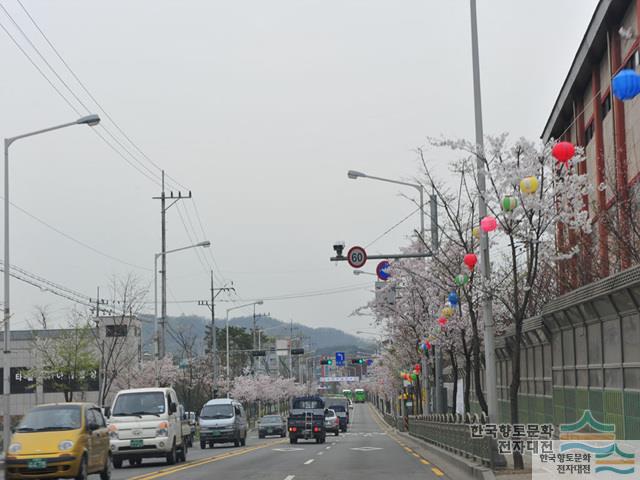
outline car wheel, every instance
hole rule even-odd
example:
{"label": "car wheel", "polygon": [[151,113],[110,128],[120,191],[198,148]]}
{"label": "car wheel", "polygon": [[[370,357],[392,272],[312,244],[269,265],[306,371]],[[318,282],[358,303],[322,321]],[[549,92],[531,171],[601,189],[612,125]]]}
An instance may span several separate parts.
{"label": "car wheel", "polygon": [[111,480],[111,455],[108,455],[108,456],[104,469],[100,472],[100,476],[101,480]]}
{"label": "car wheel", "polygon": [[259,432],[259,439],[264,439],[265,437],[265,435],[264,434],[260,434]]}
{"label": "car wheel", "polygon": [[82,461],[81,459],[78,475],[74,478],[77,480],[86,480],[88,479],[87,466],[87,461],[86,456],[83,456]]}
{"label": "car wheel", "polygon": [[247,434],[246,431],[244,436],[240,441],[242,447],[246,446],[246,445]]}
{"label": "car wheel", "polygon": [[212,441],[209,442],[209,447],[212,448],[214,448],[214,442]]}
{"label": "car wheel", "polygon": [[295,444],[297,443],[297,439],[293,437],[290,437],[290,444]]}
{"label": "car wheel", "polygon": [[206,449],[206,442],[204,441],[200,441],[200,448],[202,449]]}
{"label": "car wheel", "polygon": [[234,442],[234,447],[239,447],[240,445],[240,441],[239,439],[235,439]]}
{"label": "car wheel", "polygon": [[181,448],[180,449],[178,459],[181,462],[186,462],[186,461],[188,450],[187,440],[183,438],[183,443]]}
{"label": "car wheel", "polygon": [[285,438],[286,436],[287,435],[283,432],[282,434],[281,432],[281,438]]}
{"label": "car wheel", "polygon": [[334,435],[337,436],[339,436],[339,430],[336,430]]}
{"label": "car wheel", "polygon": [[123,460],[120,458],[113,458],[112,460],[114,468],[118,469],[122,468],[122,466]]}
{"label": "car wheel", "polygon": [[168,465],[174,465],[177,461],[177,455],[175,441],[173,442],[171,451],[166,455],[166,461]]}

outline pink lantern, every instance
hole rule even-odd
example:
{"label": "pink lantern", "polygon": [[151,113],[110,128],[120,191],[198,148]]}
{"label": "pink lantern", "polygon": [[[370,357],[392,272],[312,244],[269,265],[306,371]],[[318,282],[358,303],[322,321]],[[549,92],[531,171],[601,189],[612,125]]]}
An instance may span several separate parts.
{"label": "pink lantern", "polygon": [[486,216],[481,220],[480,224],[483,231],[488,233],[489,232],[494,231],[497,227],[497,222],[495,218],[495,217],[490,216]]}

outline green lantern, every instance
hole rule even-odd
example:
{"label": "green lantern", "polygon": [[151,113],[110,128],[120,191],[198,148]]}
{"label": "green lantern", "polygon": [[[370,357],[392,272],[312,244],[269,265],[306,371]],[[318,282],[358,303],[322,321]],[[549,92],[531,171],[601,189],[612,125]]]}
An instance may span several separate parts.
{"label": "green lantern", "polygon": [[413,373],[411,375],[412,381],[415,383],[416,382],[418,377],[417,374]]}
{"label": "green lantern", "polygon": [[510,212],[514,210],[518,205],[518,202],[516,197],[512,196],[508,195],[510,196],[505,196],[502,200],[501,204],[502,210],[506,212]]}
{"label": "green lantern", "polygon": [[470,277],[466,274],[462,273],[462,274],[457,275],[454,280],[456,285],[460,287],[461,287],[465,286],[468,282]]}

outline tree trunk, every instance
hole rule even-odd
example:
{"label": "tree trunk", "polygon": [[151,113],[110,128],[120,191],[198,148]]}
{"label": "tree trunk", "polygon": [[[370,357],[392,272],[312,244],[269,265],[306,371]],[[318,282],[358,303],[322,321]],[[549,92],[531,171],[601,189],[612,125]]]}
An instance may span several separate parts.
{"label": "tree trunk", "polygon": [[470,402],[470,395],[471,379],[472,367],[471,352],[465,354],[465,370],[464,393],[464,405],[465,413],[471,413]]}
{"label": "tree trunk", "polygon": [[453,392],[453,398],[452,402],[453,410],[454,415],[456,412],[457,402],[458,380],[458,368],[456,356],[454,350],[450,347],[449,352],[452,370]]}
{"label": "tree trunk", "polygon": [[[474,383],[476,396],[482,410],[486,414],[488,414],[488,407],[484,395],[482,391],[481,382],[481,373],[480,342],[478,337],[474,334],[472,345],[473,361],[473,367]],[[474,330],[478,330],[475,327]]]}
{"label": "tree trunk", "polygon": [[[510,387],[510,415],[511,423],[514,425],[519,423],[518,404],[518,393],[520,385],[520,367],[521,347],[520,340],[522,333],[522,320],[515,319],[515,337],[512,346],[512,352],[511,356],[512,364],[512,375]],[[522,455],[518,452],[513,452],[514,469],[519,470],[525,469]]]}

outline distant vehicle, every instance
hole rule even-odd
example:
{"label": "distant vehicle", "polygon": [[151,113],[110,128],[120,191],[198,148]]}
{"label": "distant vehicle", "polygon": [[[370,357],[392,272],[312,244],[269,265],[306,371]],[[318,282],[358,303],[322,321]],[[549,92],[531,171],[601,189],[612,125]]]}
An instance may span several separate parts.
{"label": "distant vehicle", "polygon": [[193,439],[191,427],[187,413],[184,409],[184,405],[179,405],[179,414],[181,419],[182,433],[182,437],[186,444],[189,448],[193,447]]}
{"label": "distant vehicle", "polygon": [[121,468],[124,460],[128,460],[130,465],[140,465],[143,458],[163,457],[169,465],[186,461],[188,449],[187,439],[183,438],[182,426],[182,418],[179,413],[179,404],[176,392],[171,388],[142,388],[138,389],[121,390],[116,395],[109,413],[109,432],[114,468]]}
{"label": "distant vehicle", "polygon": [[334,433],[335,436],[338,436],[341,428],[339,417],[337,416],[335,411],[329,408],[329,409],[325,410],[325,428],[328,433]]}
{"label": "distant vehicle", "polygon": [[366,401],[366,394],[365,390],[361,389],[356,389],[355,392],[355,403],[365,403]]}
{"label": "distant vehicle", "polygon": [[349,389],[344,389],[342,392],[343,396],[351,400],[353,397],[352,391]]}
{"label": "distant vehicle", "polygon": [[200,431],[200,445],[201,449],[205,449],[207,445],[212,449],[216,443],[234,443],[234,447],[245,446],[247,437],[247,422],[245,412],[241,403],[232,399],[214,399],[207,402],[203,407],[200,413],[199,419]]}
{"label": "distant vehicle", "polygon": [[281,437],[286,437],[287,428],[286,421],[279,415],[264,415],[260,420],[258,424],[258,435],[261,439],[271,435],[277,435]]}
{"label": "distant vehicle", "polygon": [[33,478],[75,478],[85,480],[89,474],[99,473],[102,480],[111,480],[111,458],[109,444],[109,437],[106,422],[98,406],[87,403],[64,403],[60,404],[45,404],[35,407],[25,415],[13,434],[5,459],[5,480]]}
{"label": "distant vehicle", "polygon": [[343,432],[347,432],[349,421],[350,423],[350,417],[349,402],[351,401],[346,398],[337,396],[338,397],[325,397],[325,403],[326,407],[335,411],[340,423],[340,430]]}
{"label": "distant vehicle", "polygon": [[191,412],[186,412],[187,414],[188,420],[191,430],[192,439],[196,438],[195,437],[196,432],[197,428],[197,417],[195,412],[189,411]]}
{"label": "distant vehicle", "polygon": [[287,423],[289,433],[290,443],[293,444],[297,443],[299,439],[315,439],[316,443],[324,443],[326,440],[325,417],[325,405],[323,399],[318,396],[306,396],[302,397],[295,397],[291,403],[291,407]]}

